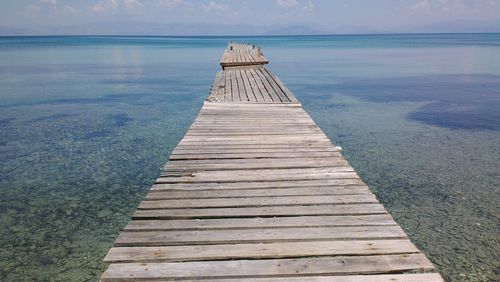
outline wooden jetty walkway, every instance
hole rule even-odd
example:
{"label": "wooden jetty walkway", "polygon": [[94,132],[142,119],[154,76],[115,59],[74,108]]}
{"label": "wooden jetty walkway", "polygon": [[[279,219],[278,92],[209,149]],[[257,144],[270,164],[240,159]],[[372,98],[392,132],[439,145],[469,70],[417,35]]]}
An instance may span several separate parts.
{"label": "wooden jetty walkway", "polygon": [[255,45],[234,43],[228,43],[228,47],[223,53],[220,64],[223,70],[230,67],[256,66],[260,66],[266,64],[268,64],[268,60],[264,57],[261,51],[260,47],[256,47]]}
{"label": "wooden jetty walkway", "polygon": [[161,175],[118,238],[104,260],[109,266],[102,276],[102,281],[253,281],[340,281],[344,282],[365,281],[443,281],[431,262],[410,242],[406,235],[375,197],[342,155],[305,111],[295,97],[271,71],[262,65],[268,61],[253,55],[254,46],[233,43],[224,53],[221,64],[225,69],[217,74],[209,96],[195,121],[173,152]]}

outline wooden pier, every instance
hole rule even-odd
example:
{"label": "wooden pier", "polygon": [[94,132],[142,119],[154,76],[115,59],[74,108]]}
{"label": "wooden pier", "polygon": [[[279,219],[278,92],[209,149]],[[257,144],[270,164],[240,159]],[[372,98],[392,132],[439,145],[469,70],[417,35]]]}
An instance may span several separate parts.
{"label": "wooden pier", "polygon": [[228,43],[228,47],[223,53],[220,64],[223,70],[227,68],[233,67],[256,66],[261,66],[265,64],[268,64],[268,60],[264,57],[261,51],[260,47],[256,47],[255,45],[234,43]]}
{"label": "wooden pier", "polygon": [[432,264],[412,243],[341,154],[341,150],[333,144],[304,110],[295,97],[271,71],[262,65],[268,61],[255,56],[253,45],[233,44],[224,53],[221,64],[225,69],[217,74],[210,94],[198,116],[172,154],[161,175],[118,238],[104,260],[109,266],[102,276],[102,281],[253,281],[340,281],[344,282],[365,281],[443,281]]}

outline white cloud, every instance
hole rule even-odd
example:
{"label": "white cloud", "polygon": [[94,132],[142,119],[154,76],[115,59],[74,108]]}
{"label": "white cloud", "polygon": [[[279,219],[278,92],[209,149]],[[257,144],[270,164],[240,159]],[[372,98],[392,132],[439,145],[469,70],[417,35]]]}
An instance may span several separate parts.
{"label": "white cloud", "polygon": [[39,13],[40,9],[39,5],[29,4],[31,5],[26,6],[24,11],[26,15],[30,17],[34,17]]}
{"label": "white cloud", "polygon": [[138,0],[123,0],[123,4],[125,8],[130,9],[135,9],[140,8],[144,6],[142,2]]}
{"label": "white cloud", "polygon": [[157,0],[156,3],[158,6],[162,6],[170,8],[176,7],[182,4],[183,4],[184,1],[182,0]]}
{"label": "white cloud", "polygon": [[119,4],[117,0],[101,0],[101,1],[97,3],[91,7],[91,10],[95,12],[101,13],[109,11],[114,10],[118,7]]}
{"label": "white cloud", "polygon": [[47,13],[63,15],[73,14],[78,13],[78,9],[74,8],[74,7],[69,5],[65,5],[61,3],[56,0],[39,0],[37,4],[28,5],[27,8],[28,13],[32,15],[36,13]]}
{"label": "white cloud", "polygon": [[60,9],[58,10],[63,14],[73,14],[78,13],[78,10],[75,8],[69,5],[65,5]]}
{"label": "white cloud", "polygon": [[306,13],[310,13],[310,14],[314,13],[315,9],[315,4],[310,0],[303,8],[303,9]]}
{"label": "white cloud", "polygon": [[133,11],[137,11],[138,9],[150,7],[163,7],[172,8],[185,3],[183,0],[158,0],[152,1],[154,0],[149,1],[143,0],[101,0],[95,4],[91,6],[91,10],[98,13],[103,13],[113,11],[119,9],[124,9]]}
{"label": "white cloud", "polygon": [[286,8],[292,8],[298,5],[298,4],[297,0],[278,0],[276,1],[278,5],[283,7]]}
{"label": "white cloud", "polygon": [[204,10],[208,12],[209,11],[217,10],[221,11],[222,10],[226,10],[229,8],[228,5],[224,4],[219,4],[213,1],[211,1],[207,4],[202,4],[200,7]]}
{"label": "white cloud", "polygon": [[48,4],[55,5],[57,4],[57,0],[40,0],[39,2],[44,4]]}
{"label": "white cloud", "polygon": [[418,0],[408,6],[409,10],[415,13],[420,12],[428,13],[437,12],[443,12],[462,13],[466,12],[474,7],[475,5],[484,7],[487,1],[482,0],[478,0],[467,2],[460,0]]}
{"label": "white cloud", "polygon": [[431,5],[430,1],[428,0],[420,0],[414,3],[409,6],[410,10],[414,11],[414,12],[423,10],[427,11],[430,9]]}

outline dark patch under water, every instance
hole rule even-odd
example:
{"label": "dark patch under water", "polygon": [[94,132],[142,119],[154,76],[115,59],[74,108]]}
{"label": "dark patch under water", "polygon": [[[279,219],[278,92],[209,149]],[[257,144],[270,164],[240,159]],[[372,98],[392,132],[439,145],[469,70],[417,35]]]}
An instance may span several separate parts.
{"label": "dark patch under water", "polygon": [[125,126],[130,122],[134,120],[134,119],[129,117],[128,114],[124,113],[118,113],[120,114],[115,114],[111,115],[108,119],[112,121],[115,126]]}
{"label": "dark patch under water", "polygon": [[78,115],[72,114],[52,114],[54,115],[45,116],[32,119],[27,121],[28,123],[35,122],[46,121],[57,120],[61,119],[66,118],[77,116]]}
{"label": "dark patch under water", "polygon": [[87,133],[84,134],[84,139],[88,139],[99,138],[105,137],[113,133],[112,132],[111,130],[100,130],[96,131]]}
{"label": "dark patch under water", "polygon": [[15,118],[8,118],[4,119],[0,119],[0,125],[7,125],[11,123],[11,122],[15,120]]}
{"label": "dark patch under water", "polygon": [[[434,75],[428,76],[397,78],[383,78],[359,80],[351,80],[337,84],[327,84],[312,86],[308,86],[308,91],[313,92],[321,96],[329,96],[332,91],[374,102],[402,102],[406,101],[429,102],[429,104],[423,106],[416,111],[408,115],[409,119],[451,129],[488,130],[500,131],[500,76],[490,75]],[[342,105],[329,104],[328,107],[339,107]]]}

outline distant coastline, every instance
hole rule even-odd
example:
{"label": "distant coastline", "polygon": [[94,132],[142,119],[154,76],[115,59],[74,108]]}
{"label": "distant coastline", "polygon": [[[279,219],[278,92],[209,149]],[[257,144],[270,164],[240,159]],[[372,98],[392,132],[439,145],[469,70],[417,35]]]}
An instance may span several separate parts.
{"label": "distant coastline", "polygon": [[235,24],[177,23],[160,23],[125,21],[115,21],[113,22],[100,22],[76,25],[58,26],[43,25],[26,27],[22,26],[0,26],[0,36],[44,35],[49,36],[79,35],[128,36],[237,36],[234,34],[241,34],[238,36],[292,36],[315,35],[354,35],[377,34],[435,34],[462,33],[466,34],[475,33],[500,33],[500,23],[460,21],[446,22],[400,29],[396,27],[389,29],[376,29],[365,26],[316,26],[305,24],[257,25]]}
{"label": "distant coastline", "polygon": [[393,36],[416,35],[486,35],[490,34],[493,35],[500,34],[500,30],[496,32],[418,32],[408,33],[404,32],[384,33],[335,33],[327,34],[329,33],[321,34],[283,34],[271,35],[267,34],[253,35],[240,35],[236,34],[230,35],[156,35],[152,34],[148,35],[130,34],[131,35],[109,34],[60,34],[62,35],[54,34],[44,34],[36,35],[38,34],[24,35],[0,35],[0,37],[96,37],[100,38],[107,37],[126,37],[149,38],[230,38],[234,37],[241,38],[270,37],[308,37],[353,36]]}

